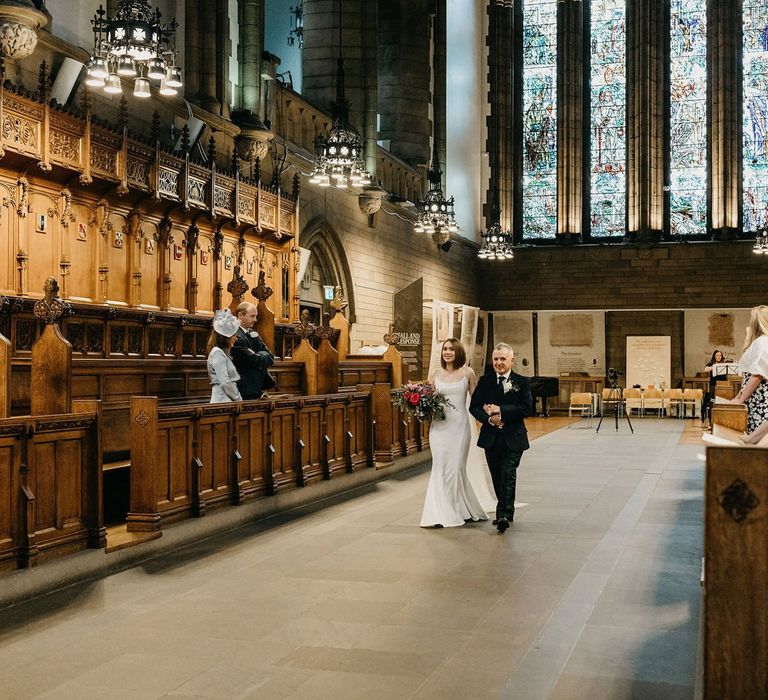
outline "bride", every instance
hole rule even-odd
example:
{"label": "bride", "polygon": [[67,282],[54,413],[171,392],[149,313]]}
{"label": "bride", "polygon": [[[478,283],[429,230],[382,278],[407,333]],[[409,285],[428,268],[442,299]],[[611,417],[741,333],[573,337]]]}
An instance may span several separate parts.
{"label": "bride", "polygon": [[429,377],[437,391],[446,396],[453,406],[446,407],[444,420],[437,419],[432,421],[429,434],[429,439],[433,462],[420,525],[424,527],[453,527],[463,525],[466,520],[488,520],[487,509],[495,509],[496,499],[489,491],[486,475],[487,470],[481,451],[475,447],[471,464],[476,490],[468,477],[467,461],[472,441],[471,418],[467,409],[468,396],[474,391],[477,381],[475,373],[466,363],[466,352],[458,339],[450,338],[444,342],[441,351],[441,367]]}

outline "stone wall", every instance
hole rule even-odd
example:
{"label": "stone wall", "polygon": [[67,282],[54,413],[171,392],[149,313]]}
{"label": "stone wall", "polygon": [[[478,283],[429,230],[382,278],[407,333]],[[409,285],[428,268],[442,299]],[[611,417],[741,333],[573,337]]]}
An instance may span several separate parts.
{"label": "stone wall", "polygon": [[[369,228],[368,217],[360,212],[356,196],[331,188],[322,189],[309,186],[303,188],[300,200],[300,216],[301,246],[325,220],[340,241],[353,279],[354,311],[355,316],[351,334],[353,353],[363,341],[380,341],[393,317],[393,294],[423,276],[425,300],[437,299],[479,306],[476,248],[456,240],[448,252],[441,251],[429,236],[414,234],[411,222],[404,219],[402,211],[385,202],[375,217],[375,226]],[[431,310],[424,308],[424,338],[431,338]],[[425,367],[428,363],[429,347],[425,347]]]}
{"label": "stone wall", "polygon": [[481,297],[489,310],[630,309],[666,309],[728,307],[747,307],[768,302],[768,258],[752,254],[752,242],[668,244],[650,248],[631,246],[578,246],[526,248],[515,249],[515,259],[507,264],[483,263],[480,269]]}

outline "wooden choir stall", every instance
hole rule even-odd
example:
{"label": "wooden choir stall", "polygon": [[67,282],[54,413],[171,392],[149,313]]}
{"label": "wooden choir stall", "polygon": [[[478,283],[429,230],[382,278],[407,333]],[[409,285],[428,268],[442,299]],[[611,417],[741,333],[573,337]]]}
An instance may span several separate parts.
{"label": "wooden choir stall", "polygon": [[[121,528],[121,547],[159,537],[168,524],[257,501],[293,492],[328,482],[355,485],[404,456],[427,448],[426,427],[406,424],[392,404],[392,389],[403,382],[402,359],[393,344],[385,358],[349,357],[349,329],[340,288],[331,317],[317,327],[298,317],[298,176],[287,193],[277,178],[269,185],[241,174],[236,152],[230,167],[220,168],[212,138],[205,164],[193,159],[186,128],[174,152],[162,147],[158,119],[146,141],[129,132],[124,100],[116,124],[97,119],[86,99],[79,112],[62,109],[49,100],[49,81],[43,67],[39,94],[33,95],[0,80],[0,113],[13,128],[0,132],[0,248],[7,257],[0,269],[0,498],[11,507],[0,509],[0,571],[10,571],[81,550],[110,548],[114,528]],[[211,405],[205,349],[214,310],[251,300],[260,309],[257,330],[276,355],[274,391],[262,400]]]}

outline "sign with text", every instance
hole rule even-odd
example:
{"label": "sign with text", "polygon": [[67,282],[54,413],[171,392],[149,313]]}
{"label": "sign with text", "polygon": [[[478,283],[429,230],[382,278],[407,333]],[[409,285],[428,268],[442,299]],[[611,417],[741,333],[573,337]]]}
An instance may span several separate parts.
{"label": "sign with text", "polygon": [[395,293],[393,302],[395,330],[400,337],[400,341],[397,346],[403,357],[408,369],[408,377],[413,380],[423,379],[423,278],[420,278],[411,284]]}
{"label": "sign with text", "polygon": [[541,376],[559,376],[574,373],[586,373],[591,376],[604,376],[607,369],[605,365],[605,311],[586,310],[582,311],[537,311],[538,339],[538,352],[537,373]]}
{"label": "sign with text", "polygon": [[638,385],[642,388],[653,386],[657,388],[669,388],[671,383],[671,336],[626,336],[626,388]]}

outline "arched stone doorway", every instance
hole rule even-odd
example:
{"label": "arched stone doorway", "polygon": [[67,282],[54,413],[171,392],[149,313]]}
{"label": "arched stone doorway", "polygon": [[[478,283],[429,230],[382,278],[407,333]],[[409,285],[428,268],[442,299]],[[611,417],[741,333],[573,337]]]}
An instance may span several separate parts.
{"label": "arched stone doorway", "polygon": [[354,288],[348,262],[339,236],[324,217],[317,217],[308,223],[300,235],[300,247],[310,251],[304,275],[299,285],[299,300],[300,312],[306,308],[310,313],[310,318],[313,323],[319,323],[323,313],[330,310],[329,302],[324,299],[323,287],[329,285],[334,287],[339,286],[348,304],[345,314],[350,323],[355,323],[355,311]]}

